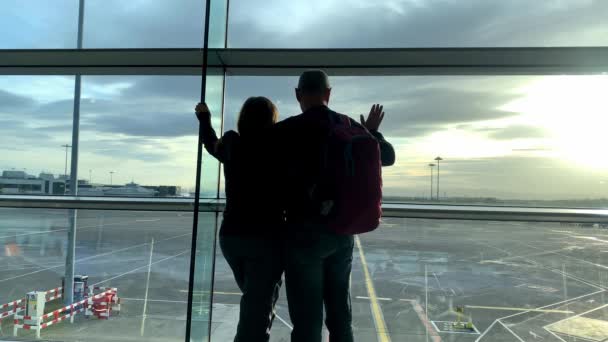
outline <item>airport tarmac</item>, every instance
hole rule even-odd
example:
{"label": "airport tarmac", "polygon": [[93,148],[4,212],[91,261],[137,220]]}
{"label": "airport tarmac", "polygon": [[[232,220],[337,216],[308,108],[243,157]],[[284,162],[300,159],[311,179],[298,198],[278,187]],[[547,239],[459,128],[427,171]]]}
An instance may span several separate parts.
{"label": "airport tarmac", "polygon": [[[608,338],[608,309],[604,298],[608,280],[608,231],[553,223],[497,222],[386,218],[381,228],[374,232],[360,236],[354,252],[352,282],[354,326],[357,341],[450,341],[602,341]],[[77,216],[76,274],[88,274],[90,284],[117,287],[122,301],[122,314],[107,321],[78,317],[73,325],[66,321],[41,331],[43,339],[59,341],[184,341],[192,217],[190,213],[79,210]],[[21,298],[29,291],[50,289],[59,286],[64,272],[70,211],[57,209],[8,209],[0,209],[0,305]],[[215,270],[214,305],[211,328],[213,341],[229,341],[235,333],[240,295],[229,268],[218,249]],[[201,213],[193,325],[196,335],[206,335],[213,253],[212,236],[216,223],[216,213]],[[283,292],[277,307],[278,315],[272,330],[272,341],[289,341],[290,323],[285,296]],[[474,323],[472,331],[449,331],[452,322],[457,319]],[[1,324],[3,337],[12,336],[12,319],[4,319]],[[20,337],[29,338],[33,332],[20,330]],[[455,312],[464,307],[464,316]]]}

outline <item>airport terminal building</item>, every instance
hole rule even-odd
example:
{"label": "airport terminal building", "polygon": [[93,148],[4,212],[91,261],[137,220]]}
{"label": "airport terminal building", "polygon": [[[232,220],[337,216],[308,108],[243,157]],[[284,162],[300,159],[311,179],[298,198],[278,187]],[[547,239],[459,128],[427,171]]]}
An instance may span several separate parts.
{"label": "airport terminal building", "polygon": [[[608,121],[608,1],[311,0],[166,0],[144,1],[92,0],[0,1],[0,309],[0,341],[219,341],[233,341],[238,326],[242,294],[218,243],[226,203],[225,168],[204,149],[199,159],[199,124],[193,108],[203,98],[211,110],[211,124],[218,134],[239,130],[239,111],[250,96],[265,96],[276,105],[280,121],[303,112],[294,91],[303,70],[322,69],[330,76],[329,107],[358,121],[376,104],[383,105],[385,115],[379,131],[395,150],[395,164],[382,169],[382,219],[378,230],[355,236],[351,280],[352,327],[357,342],[395,342],[608,341],[608,157],[605,152]],[[276,304],[270,342],[289,341],[293,326],[284,285]],[[259,197],[248,201],[259,207],[270,199],[263,182],[258,183]],[[263,167],[264,150],[249,156]],[[323,328],[323,341],[329,341],[327,328]],[[282,179],[278,168],[272,178]]]}

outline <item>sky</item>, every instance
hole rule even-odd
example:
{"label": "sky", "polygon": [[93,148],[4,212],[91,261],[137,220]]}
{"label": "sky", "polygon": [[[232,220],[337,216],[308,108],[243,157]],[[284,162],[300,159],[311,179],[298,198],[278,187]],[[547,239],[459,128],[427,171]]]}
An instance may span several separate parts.
{"label": "sky", "polygon": [[[383,170],[386,195],[428,197],[430,190],[430,163],[438,154],[445,159],[441,165],[440,191],[442,196],[481,196],[518,199],[608,198],[608,160],[601,148],[607,144],[603,132],[608,123],[608,104],[603,94],[608,85],[608,75],[565,76],[434,76],[332,77],[332,108],[355,117],[368,111],[372,103],[384,103],[387,116],[382,131],[397,149],[397,165]],[[398,0],[384,1],[342,0],[279,1],[231,0],[227,40],[230,47],[285,48],[589,46],[608,46],[608,1],[578,0],[531,1],[523,0],[501,1]],[[197,131],[192,110],[200,92],[200,80],[194,76],[83,76],[82,90],[79,177],[106,184],[114,170],[114,183],[166,184],[192,188],[194,181]],[[0,169],[24,169],[33,175],[42,171],[64,174],[65,150],[60,146],[71,142],[74,76],[0,76]],[[85,9],[84,48],[162,48],[201,47],[204,2],[189,0],[87,0]],[[0,16],[0,49],[75,48],[78,0],[3,0]],[[266,96],[278,104],[282,119],[300,112],[293,94],[296,77],[276,77],[228,76],[226,86],[225,128],[232,129],[241,104],[249,96]],[[205,157],[203,174],[204,190],[213,194],[217,185],[217,163]],[[221,1],[213,2],[212,46],[223,43]],[[222,86],[220,77],[210,78],[208,99],[214,113],[219,113]],[[220,118],[216,115],[214,123],[219,130]]]}

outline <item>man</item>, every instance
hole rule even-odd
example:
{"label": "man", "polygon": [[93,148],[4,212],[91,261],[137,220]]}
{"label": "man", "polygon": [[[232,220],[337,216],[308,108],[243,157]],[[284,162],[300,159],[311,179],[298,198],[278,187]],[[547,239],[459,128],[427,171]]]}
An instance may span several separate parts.
{"label": "man", "polygon": [[[322,338],[323,305],[326,311],[326,325],[329,331],[331,342],[353,342],[350,282],[354,241],[353,235],[341,235],[330,232],[324,224],[325,219],[320,212],[318,204],[311,195],[323,173],[323,157],[328,137],[329,117],[337,114],[328,108],[331,92],[328,76],[321,70],[305,71],[300,77],[296,95],[303,113],[280,122],[275,127],[279,167],[288,226],[286,273],[286,286],[290,315],[293,325],[292,342],[320,342]],[[380,144],[382,165],[386,166],[394,164],[395,155],[392,146],[386,142],[378,130],[384,116],[381,105],[374,105],[366,121],[361,115],[361,122],[376,138]],[[355,121],[351,120],[351,124],[358,125]]]}

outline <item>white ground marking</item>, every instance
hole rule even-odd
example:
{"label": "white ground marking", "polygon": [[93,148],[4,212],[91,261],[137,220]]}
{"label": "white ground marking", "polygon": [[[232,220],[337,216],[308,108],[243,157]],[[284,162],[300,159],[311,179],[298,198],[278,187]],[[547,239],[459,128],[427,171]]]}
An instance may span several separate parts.
{"label": "white ground marking", "polygon": [[521,342],[527,342],[522,339],[506,325],[503,322],[499,321],[499,325],[500,324],[506,329]]}
{"label": "white ground marking", "polygon": [[[546,253],[555,254],[564,257],[572,259],[580,262],[589,264],[600,268],[607,269],[608,269],[608,266],[591,262],[590,261],[578,258],[565,254],[557,253],[557,251],[551,251]],[[531,245],[525,244],[521,244],[534,249],[541,249],[539,248]],[[564,249],[568,249],[571,247],[566,247],[568,248],[564,248]]]}
{"label": "white ground marking", "polygon": [[120,297],[121,300],[132,301],[146,301],[151,302],[170,303],[176,303],[183,304],[188,302],[186,301],[168,300],[154,299],[136,298]]}
{"label": "white ground marking", "polygon": [[[602,289],[602,290],[572,298],[562,301],[554,303],[544,306],[536,308],[537,309],[545,309],[549,307],[563,304],[569,302],[578,300],[583,298],[601,293],[607,291]],[[500,322],[501,320],[510,318],[521,315],[527,312],[519,312],[514,314],[502,317],[497,319],[481,334],[479,338],[474,341],[479,342],[483,336],[487,334],[495,324]]]}
{"label": "white ground marking", "polygon": [[564,319],[560,320],[556,322],[551,323],[545,326],[546,327],[566,321],[577,317],[580,317],[595,311],[600,310],[608,306],[608,304],[603,304],[605,305],[600,306],[582,313],[576,315],[570,316]]}
{"label": "white ground marking", "polygon": [[[394,299],[390,298],[377,297],[374,299],[381,301],[391,301]],[[356,296],[356,298],[360,299],[364,299],[371,300],[371,298],[370,297],[362,296]]]}
{"label": "white ground marking", "polygon": [[553,332],[549,330],[545,327],[543,327],[543,329],[552,335],[557,338],[561,341],[564,342],[568,342],[566,341]]}
{"label": "white ground marking", "polygon": [[475,341],[475,342],[479,342],[492,328],[498,321],[498,319],[497,319],[487,328],[486,329]]}
{"label": "white ground marking", "polygon": [[551,251],[544,251],[536,253],[525,255],[520,255],[522,256],[516,255],[508,257],[490,260],[488,260],[480,261],[481,264],[490,263],[497,263],[519,258],[527,258],[535,256],[539,256],[547,254],[550,254],[568,249],[568,247],[564,248],[563,248]]}
{"label": "white ground marking", "polygon": [[[526,258],[522,257],[520,258],[531,263],[537,266],[542,267],[549,270],[560,274],[577,281],[592,287],[599,289],[606,290],[604,288],[580,278],[567,273],[560,273],[560,271],[551,268],[537,262],[531,259]],[[534,246],[519,242],[520,244],[530,248],[537,249],[542,249]],[[575,259],[576,260],[577,258],[570,257],[570,256],[557,253],[553,252],[554,254]],[[485,245],[492,247],[492,245],[486,244]],[[504,252],[511,254],[513,254],[509,252]],[[583,259],[578,261],[584,261]]]}
{"label": "white ground marking", "polygon": [[[104,280],[91,285],[89,286],[95,286],[124,276],[145,268],[149,267],[150,266],[146,264],[146,265],[141,266],[133,269],[129,271],[113,277]],[[189,249],[179,253],[162,259],[154,262],[151,265],[157,264],[165,261],[185,254],[190,252],[190,250]]]}
{"label": "white ground marking", "polygon": [[582,239],[590,240],[598,242],[600,242],[608,244],[608,240],[606,240],[598,239],[597,237],[587,236],[574,236],[575,238]]}
{"label": "white ground marking", "polygon": [[145,321],[147,310],[148,297],[151,272],[154,244],[154,238],[152,238],[150,244],[150,251],[148,268],[146,285],[145,289],[143,310],[142,313],[142,323],[140,331],[140,336],[144,337],[145,329]]}
{"label": "white ground marking", "polygon": [[[0,239],[16,237],[35,235],[48,234],[67,231],[69,229],[67,228],[62,228],[64,229],[59,229],[50,231],[34,232],[19,234],[13,235],[15,234],[0,236]],[[92,228],[96,228],[100,226],[98,225],[93,225],[89,226],[81,226],[77,227],[77,230]],[[105,224],[102,226],[112,226],[128,224],[130,222],[124,222],[122,223],[117,223]]]}
{"label": "white ground marking", "polygon": [[[243,294],[239,292],[229,292],[215,291],[212,293],[222,295],[229,295],[240,296]],[[193,291],[193,295],[202,295],[207,294],[210,292],[208,291]],[[179,292],[186,293],[188,293],[188,290],[179,290]]]}
{"label": "white ground marking", "polygon": [[[136,245],[117,250],[111,251],[105,253],[97,254],[92,256],[79,259],[74,262],[77,263],[84,261],[93,259],[112,254],[117,253],[135,248],[141,247],[150,244],[148,243],[144,243]],[[62,264],[57,266],[49,267],[45,268],[31,272],[15,276],[3,279],[0,280],[0,283],[24,277],[42,272],[53,269],[58,268],[66,266]],[[188,234],[183,234],[161,240],[157,241],[159,242],[171,240],[180,237],[190,235],[193,233],[186,233]]]}
{"label": "white ground marking", "polygon": [[275,312],[275,317],[278,319],[291,330],[293,330],[293,326],[291,325],[277,314]]}
{"label": "white ground marking", "polygon": [[466,308],[477,309],[491,310],[514,311],[536,312],[551,313],[572,314],[575,312],[571,311],[559,310],[555,310],[547,309],[549,310],[537,309],[524,308],[506,307],[483,306],[477,306],[465,305]]}

